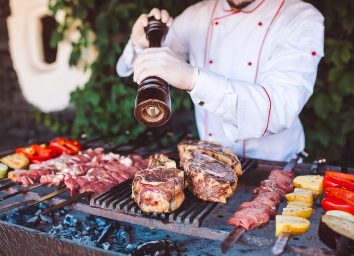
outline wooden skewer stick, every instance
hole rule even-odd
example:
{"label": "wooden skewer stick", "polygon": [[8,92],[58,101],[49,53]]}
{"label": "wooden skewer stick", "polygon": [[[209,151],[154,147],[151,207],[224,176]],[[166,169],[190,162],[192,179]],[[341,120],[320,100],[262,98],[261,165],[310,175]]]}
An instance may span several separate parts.
{"label": "wooden skewer stick", "polygon": [[22,189],[10,194],[8,194],[0,198],[0,201],[2,201],[15,196],[21,194],[26,193],[30,191],[44,186],[44,184],[38,184],[36,185]]}
{"label": "wooden skewer stick", "polygon": [[8,189],[16,185],[17,184],[13,182],[9,182],[11,183],[8,183],[4,185],[0,186],[0,191]]}
{"label": "wooden skewer stick", "polygon": [[236,243],[246,230],[245,228],[241,227],[237,227],[227,236],[221,244],[221,249],[223,253],[226,253],[231,247],[234,243]]}
{"label": "wooden skewer stick", "polygon": [[289,240],[290,234],[292,233],[288,232],[282,232],[278,238],[277,239],[273,247],[272,248],[272,254],[276,256],[281,255],[283,253],[286,246]]}
{"label": "wooden skewer stick", "polygon": [[92,195],[92,192],[88,192],[89,191],[79,194],[76,195],[56,205],[54,205],[46,209],[42,212],[42,215],[45,215],[51,212],[62,208],[73,203],[78,201],[79,200],[83,198],[88,197]]}

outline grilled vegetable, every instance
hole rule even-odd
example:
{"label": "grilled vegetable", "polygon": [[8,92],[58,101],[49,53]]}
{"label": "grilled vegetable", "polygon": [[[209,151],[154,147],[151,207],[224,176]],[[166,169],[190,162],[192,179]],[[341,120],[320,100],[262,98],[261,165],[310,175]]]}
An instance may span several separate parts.
{"label": "grilled vegetable", "polygon": [[298,176],[294,178],[293,182],[296,188],[304,188],[314,190],[317,194],[321,194],[323,191],[323,176],[317,175],[305,175],[301,176]]}
{"label": "grilled vegetable", "polygon": [[313,197],[314,199],[319,198],[317,197],[321,194],[319,192],[311,189],[301,188],[295,188],[294,191],[295,192],[310,191],[313,195]]}
{"label": "grilled vegetable", "polygon": [[324,187],[340,187],[345,188],[349,190],[354,191],[354,175],[336,172],[327,171],[325,175],[324,182]]}
{"label": "grilled vegetable", "polygon": [[313,208],[305,207],[289,207],[291,208],[285,207],[287,208],[283,208],[282,216],[283,215],[292,216],[296,216],[304,218],[309,218],[312,216],[313,212]]}
{"label": "grilled vegetable", "polygon": [[60,152],[61,153],[66,153],[72,155],[76,154],[82,149],[82,145],[76,140],[72,140],[63,138],[56,138],[58,139],[54,139],[50,142],[49,147],[56,151]]}
{"label": "grilled vegetable", "polygon": [[30,146],[25,148],[17,148],[16,151],[17,153],[21,153],[25,155],[26,157],[30,159],[31,163],[38,163],[57,157],[61,153],[50,148],[43,144],[41,145],[34,144]]}
{"label": "grilled vegetable", "polygon": [[313,195],[311,191],[301,191],[299,192],[295,192],[286,194],[285,196],[287,200],[291,202],[294,201],[299,201],[306,202],[312,204],[313,202]]}
{"label": "grilled vegetable", "polygon": [[347,203],[343,200],[335,198],[327,197],[322,200],[322,207],[325,211],[334,210],[338,210],[347,212],[351,214],[354,214],[354,206]]}
{"label": "grilled vegetable", "polygon": [[320,224],[318,233],[321,241],[331,248],[336,250],[337,255],[352,255],[354,252],[354,222],[336,216],[328,215],[327,214],[322,216],[321,222]]}
{"label": "grilled vegetable", "polygon": [[279,237],[281,233],[286,232],[290,232],[291,237],[292,236],[299,235],[304,233],[309,229],[310,225],[310,221],[304,218],[293,216],[277,215],[276,218],[276,237]]}
{"label": "grilled vegetable", "polygon": [[0,163],[0,179],[2,179],[6,177],[7,176],[8,166],[4,164]]}
{"label": "grilled vegetable", "polygon": [[336,198],[344,201],[348,204],[354,206],[354,192],[345,189],[334,187],[330,187],[325,189],[325,195],[328,197]]}
{"label": "grilled vegetable", "polygon": [[27,167],[29,164],[29,160],[26,156],[21,153],[15,153],[4,157],[0,159],[0,162],[4,163],[4,164],[13,169],[21,169]]}
{"label": "grilled vegetable", "polygon": [[307,202],[297,201],[291,201],[293,202],[288,202],[286,207],[288,208],[299,207],[304,207],[311,208],[312,206],[312,204]]}
{"label": "grilled vegetable", "polygon": [[329,216],[333,216],[343,219],[354,222],[354,215],[344,211],[336,210],[330,210],[325,213],[325,215]]}

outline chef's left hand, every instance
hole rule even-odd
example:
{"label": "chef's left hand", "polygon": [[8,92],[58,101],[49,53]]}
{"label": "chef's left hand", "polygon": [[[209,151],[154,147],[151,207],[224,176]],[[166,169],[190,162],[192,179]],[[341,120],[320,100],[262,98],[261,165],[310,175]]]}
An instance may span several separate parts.
{"label": "chef's left hand", "polygon": [[156,76],[164,80],[168,83],[177,88],[185,90],[190,90],[192,86],[192,82],[194,73],[194,68],[175,53],[171,49],[167,47],[163,47],[159,48],[148,48],[143,50],[137,57],[134,63],[134,81],[139,84],[147,77],[152,76]]}

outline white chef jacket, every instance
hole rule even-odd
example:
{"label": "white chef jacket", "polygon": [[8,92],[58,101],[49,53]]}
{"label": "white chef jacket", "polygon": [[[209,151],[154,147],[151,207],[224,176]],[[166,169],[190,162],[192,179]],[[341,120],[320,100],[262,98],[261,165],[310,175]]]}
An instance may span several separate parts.
{"label": "white chef jacket", "polygon": [[[233,11],[226,0],[206,0],[189,7],[176,18],[167,35],[165,45],[184,57],[190,64],[199,68],[199,76],[190,95],[194,103],[197,126],[201,140],[216,141],[233,149],[238,155],[268,160],[287,161],[304,148],[304,132],[298,115],[313,92],[318,63],[323,56],[324,26],[324,19],[320,12],[311,5],[299,0],[257,0],[239,12]],[[120,76],[129,76],[133,71],[133,61],[138,51],[129,41],[117,64],[117,71]]]}

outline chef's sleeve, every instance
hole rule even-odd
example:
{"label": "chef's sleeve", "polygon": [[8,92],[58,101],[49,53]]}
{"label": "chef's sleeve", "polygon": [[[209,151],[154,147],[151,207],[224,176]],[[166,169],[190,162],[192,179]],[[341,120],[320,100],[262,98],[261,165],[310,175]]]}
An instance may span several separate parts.
{"label": "chef's sleeve", "polygon": [[[193,8],[189,7],[181,14],[174,20],[172,25],[169,29],[165,39],[162,43],[162,45],[171,48],[174,52],[178,54],[186,60],[187,60],[189,47],[188,46],[188,41],[190,30],[186,28],[188,28],[188,24],[192,16],[192,9]],[[117,63],[116,68],[117,74],[122,77],[130,76],[133,72],[133,64],[136,57],[142,50],[138,47],[134,46],[131,40],[129,40],[120,57]]]}
{"label": "chef's sleeve", "polygon": [[258,138],[265,135],[278,133],[285,129],[292,127],[299,114],[313,92],[319,62],[323,55],[324,28],[322,15],[317,12],[305,18],[300,17],[298,22],[294,22],[287,30],[289,35],[282,38],[283,42],[279,43],[272,53],[270,58],[260,65],[258,78],[255,84],[235,79],[231,79],[204,69],[200,69],[197,81],[193,89],[190,93],[193,102],[200,105],[205,110],[213,113],[221,118],[226,136],[231,140]]}

